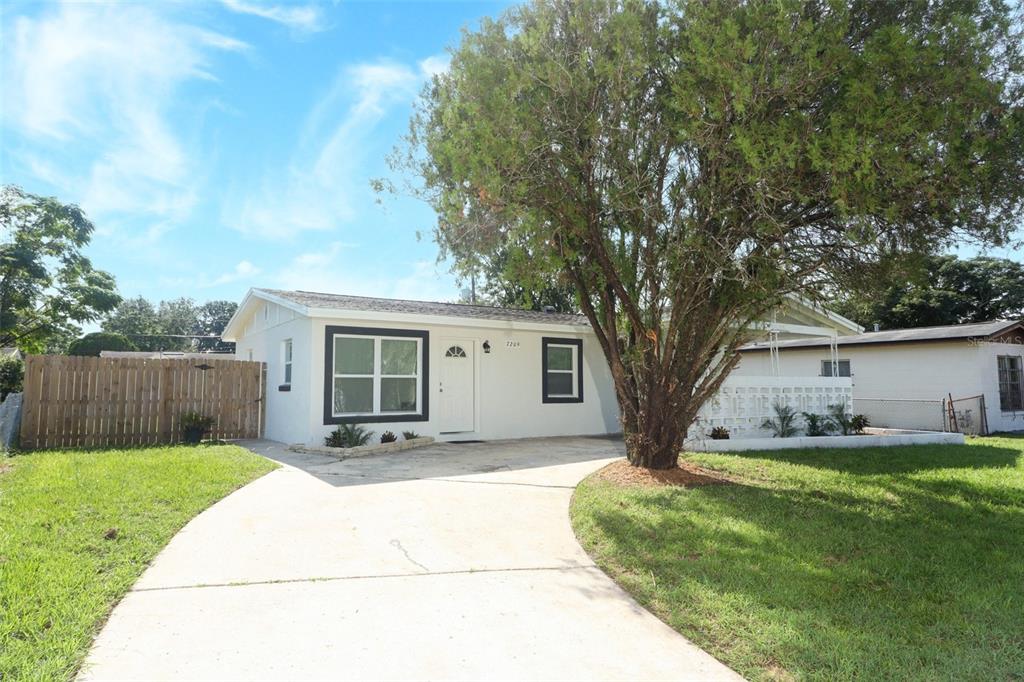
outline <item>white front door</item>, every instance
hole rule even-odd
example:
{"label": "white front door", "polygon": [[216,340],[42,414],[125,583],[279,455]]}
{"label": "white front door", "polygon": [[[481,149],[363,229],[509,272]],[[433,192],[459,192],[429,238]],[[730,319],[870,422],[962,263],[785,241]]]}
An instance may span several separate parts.
{"label": "white front door", "polygon": [[466,339],[450,339],[441,339],[440,398],[439,431],[443,433],[467,432],[475,429],[475,420],[474,341]]}

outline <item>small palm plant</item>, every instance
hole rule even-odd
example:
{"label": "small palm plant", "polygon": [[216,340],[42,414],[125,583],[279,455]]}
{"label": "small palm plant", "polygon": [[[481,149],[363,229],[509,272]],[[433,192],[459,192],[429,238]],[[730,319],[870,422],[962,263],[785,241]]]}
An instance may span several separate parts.
{"label": "small palm plant", "polygon": [[807,412],[802,413],[805,424],[805,432],[807,436],[827,436],[835,429],[834,424],[831,423],[826,416]]}
{"label": "small palm plant", "polygon": [[786,404],[779,402],[774,402],[773,407],[776,417],[765,419],[760,428],[768,429],[773,432],[773,437],[780,438],[786,438],[795,436],[800,432],[796,422],[798,414],[794,408]]}
{"label": "small palm plant", "polygon": [[854,431],[853,417],[848,413],[845,401],[840,403],[829,405],[827,419],[834,429],[842,435],[851,435]]}
{"label": "small palm plant", "polygon": [[355,424],[340,424],[325,440],[325,445],[329,447],[348,448],[362,446],[367,444],[374,434],[361,425]]}

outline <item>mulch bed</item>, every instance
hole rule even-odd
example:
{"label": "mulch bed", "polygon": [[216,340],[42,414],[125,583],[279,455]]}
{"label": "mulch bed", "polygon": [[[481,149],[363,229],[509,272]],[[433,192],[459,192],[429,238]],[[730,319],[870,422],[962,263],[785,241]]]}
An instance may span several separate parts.
{"label": "mulch bed", "polygon": [[596,477],[618,485],[631,486],[667,486],[690,487],[713,485],[731,484],[732,482],[718,473],[692,464],[684,463],[674,469],[653,470],[632,466],[624,459],[612,463],[595,473]]}

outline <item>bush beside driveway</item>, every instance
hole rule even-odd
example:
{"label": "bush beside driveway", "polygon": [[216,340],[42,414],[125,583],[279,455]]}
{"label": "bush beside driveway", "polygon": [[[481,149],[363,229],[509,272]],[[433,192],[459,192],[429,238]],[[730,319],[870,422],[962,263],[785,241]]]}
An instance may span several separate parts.
{"label": "bush beside driveway", "polygon": [[92,451],[41,451],[0,460],[0,679],[12,681],[26,679],[55,680],[72,678],[111,608],[128,590],[156,554],[189,519],[230,492],[276,467],[273,463],[235,445]]}
{"label": "bush beside driveway", "polygon": [[1024,596],[1024,438],[977,438],[962,446],[924,446],[854,450],[810,450],[714,454],[686,453],[684,461],[719,472],[735,484],[686,488],[619,485],[594,475],[578,487],[571,513],[577,535],[599,565],[649,609],[695,643],[750,679],[1017,679],[1024,675]]}

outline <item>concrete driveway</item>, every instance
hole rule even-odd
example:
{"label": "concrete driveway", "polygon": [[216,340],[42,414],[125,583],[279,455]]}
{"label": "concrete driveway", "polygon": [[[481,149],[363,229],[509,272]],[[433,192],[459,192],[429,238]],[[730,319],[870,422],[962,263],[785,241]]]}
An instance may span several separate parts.
{"label": "concrete driveway", "polygon": [[621,442],[601,439],[564,438],[469,444],[440,444],[417,450],[342,461],[325,456],[296,454],[263,440],[247,446],[285,465],[221,501],[188,524],[170,543],[115,610],[94,645],[80,678],[88,680],[526,679],[647,680],[664,679],[739,679],[734,673],[646,612],[597,568],[575,540],[566,514],[575,483],[621,453]]}

